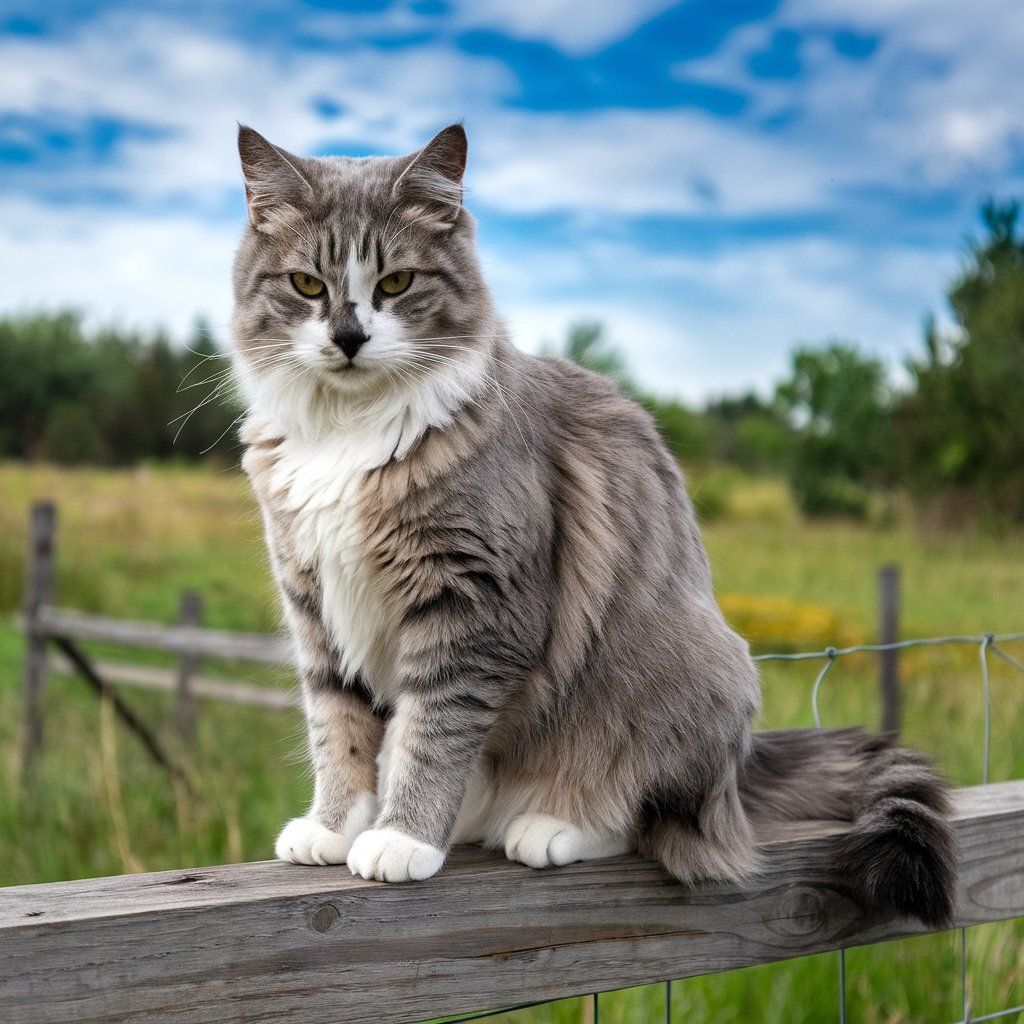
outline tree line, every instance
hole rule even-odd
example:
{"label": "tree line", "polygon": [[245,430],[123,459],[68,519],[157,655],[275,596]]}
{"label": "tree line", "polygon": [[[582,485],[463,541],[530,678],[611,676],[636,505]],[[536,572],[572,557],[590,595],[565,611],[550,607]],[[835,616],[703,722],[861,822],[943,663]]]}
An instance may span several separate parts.
{"label": "tree line", "polygon": [[[941,331],[932,319],[925,327],[921,353],[906,361],[903,381],[897,385],[885,364],[841,339],[795,349],[787,377],[768,395],[724,396],[696,408],[645,391],[599,323],[573,326],[559,351],[580,364],[610,375],[651,411],[673,451],[685,463],[728,463],[753,473],[785,474],[804,513],[864,516],[875,496],[905,490],[920,502],[947,506],[957,517],[987,517],[1024,522],[1024,244],[1018,203],[989,203],[982,208],[983,233],[968,244],[963,268],[946,290],[953,327]],[[166,335],[103,329],[87,330],[77,313],[63,312],[0,317],[0,457],[127,466],[148,459],[214,459],[226,464],[237,460],[236,420],[240,412],[230,387],[227,361],[205,324],[198,323],[186,348],[174,345]]]}
{"label": "tree line", "polygon": [[233,423],[240,411],[232,401],[225,359],[205,324],[198,322],[186,347],[176,345],[163,333],[147,334],[107,328],[87,330],[79,313],[38,313],[0,318],[0,457],[73,464],[131,465],[148,459],[233,459],[236,448]]}

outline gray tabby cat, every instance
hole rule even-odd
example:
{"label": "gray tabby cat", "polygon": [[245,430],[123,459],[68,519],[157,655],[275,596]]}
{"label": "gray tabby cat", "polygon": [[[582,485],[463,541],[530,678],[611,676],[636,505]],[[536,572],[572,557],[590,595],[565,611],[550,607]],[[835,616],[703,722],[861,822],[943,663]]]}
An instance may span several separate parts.
{"label": "gray tabby cat", "polygon": [[560,359],[525,355],[511,346],[477,264],[473,219],[461,204],[466,134],[455,124],[415,154],[398,158],[299,158],[244,127],[238,133],[250,220],[235,263],[234,359],[249,405],[244,463],[262,509],[270,552],[299,662],[316,783],[312,808],[286,825],[275,847],[279,858],[305,864],[341,864],[365,878],[396,882],[435,875],[453,842],[482,842],[535,869],[635,850],[661,861],[680,881],[741,880],[758,870],[755,831],[778,820],[831,819],[854,822],[838,854],[855,895],[866,904],[940,923],[949,920],[955,876],[945,788],[924,757],[854,730],[750,733],[760,686],[745,643],[728,628],[714,600],[708,562],[680,472],[647,414],[608,380]]}

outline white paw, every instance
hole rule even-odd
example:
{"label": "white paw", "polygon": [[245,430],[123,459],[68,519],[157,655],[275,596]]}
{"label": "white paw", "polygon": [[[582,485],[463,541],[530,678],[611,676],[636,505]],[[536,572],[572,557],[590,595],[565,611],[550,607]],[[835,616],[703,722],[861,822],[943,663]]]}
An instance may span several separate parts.
{"label": "white paw", "polygon": [[348,855],[347,864],[352,874],[387,882],[402,882],[426,879],[436,874],[443,864],[445,856],[443,851],[413,838],[395,829],[383,828],[364,831],[355,841]]}
{"label": "white paw", "polygon": [[312,816],[293,819],[285,825],[275,844],[275,853],[279,859],[298,864],[325,866],[344,863],[355,838],[371,824],[376,814],[376,801],[371,793],[362,793],[348,813],[340,829],[336,831],[327,828]]}
{"label": "white paw", "polygon": [[576,861],[615,856],[630,850],[630,842],[624,837],[602,835],[582,829],[568,822],[548,815],[531,813],[522,815],[512,821],[505,835],[505,852],[508,859],[536,868],[565,865]]}

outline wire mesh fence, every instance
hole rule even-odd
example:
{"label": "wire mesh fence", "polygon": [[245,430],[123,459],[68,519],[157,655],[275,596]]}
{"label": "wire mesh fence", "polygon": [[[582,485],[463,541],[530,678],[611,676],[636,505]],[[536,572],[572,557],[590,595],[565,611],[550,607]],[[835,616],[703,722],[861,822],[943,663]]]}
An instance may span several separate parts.
{"label": "wire mesh fence", "polygon": [[[1004,645],[1024,641],[1024,632],[998,634],[986,632],[975,635],[954,635],[911,639],[886,643],[856,645],[793,653],[767,653],[754,656],[754,662],[822,662],[810,686],[810,702],[815,728],[823,727],[820,701],[824,683],[836,662],[851,655],[948,646],[974,646],[977,651],[983,713],[983,726],[980,741],[981,779],[988,784],[991,772],[992,701],[989,658],[998,657],[1024,678],[1024,663],[1005,649]],[[934,1024],[975,1024],[1024,1016],[1024,1003],[977,1014],[972,1012],[968,929],[959,928],[959,1016],[953,1023],[938,1017]],[[445,1024],[468,1024],[473,1021],[504,1019],[529,1024],[546,1024],[545,1017],[536,1013],[564,999],[527,1002],[443,1019]],[[653,1009],[648,998],[643,1018],[615,1016],[635,1024],[673,1024],[673,985],[684,984],[667,979],[661,983],[662,997]],[[844,1024],[849,1021],[849,1007],[847,950],[837,949],[837,982],[838,1002],[835,1019]],[[602,993],[591,993],[576,1000],[579,1007],[574,1019],[593,1024],[600,1024]]]}

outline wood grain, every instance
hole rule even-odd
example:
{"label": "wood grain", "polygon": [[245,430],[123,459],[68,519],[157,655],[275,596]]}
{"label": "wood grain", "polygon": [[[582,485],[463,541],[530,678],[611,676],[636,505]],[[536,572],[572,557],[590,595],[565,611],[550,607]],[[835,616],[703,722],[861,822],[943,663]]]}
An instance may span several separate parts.
{"label": "wood grain", "polygon": [[[405,1022],[454,1012],[708,973],[920,933],[917,923],[867,916],[850,901],[831,863],[839,825],[823,824],[782,829],[764,839],[766,869],[743,891],[719,885],[685,890],[653,864],[630,857],[536,872],[475,848],[457,848],[441,876],[409,886],[388,886],[351,878],[343,868],[304,868],[270,862],[0,889],[0,1004],[6,1024],[40,1024],[145,1021],[149,1024]],[[1024,780],[959,791],[954,815],[961,856],[957,924],[969,925],[1024,915]]]}

